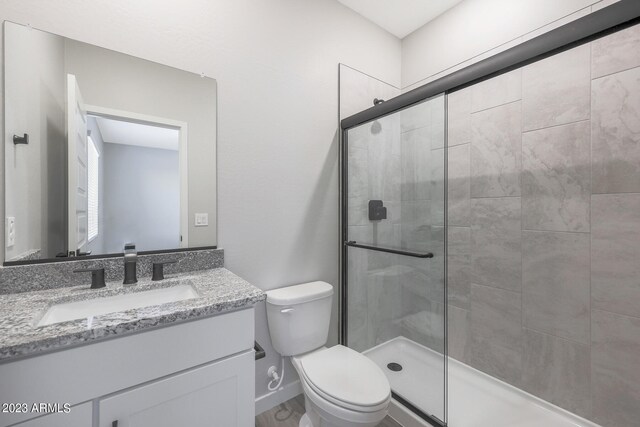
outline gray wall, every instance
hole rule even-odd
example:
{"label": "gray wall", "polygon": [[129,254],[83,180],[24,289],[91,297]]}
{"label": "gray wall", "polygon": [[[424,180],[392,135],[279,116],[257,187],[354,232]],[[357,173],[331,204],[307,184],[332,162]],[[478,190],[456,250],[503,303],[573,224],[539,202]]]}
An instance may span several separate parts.
{"label": "gray wall", "polygon": [[[267,289],[320,279],[337,286],[338,268],[338,151],[337,143],[338,91],[338,62],[345,62],[400,86],[400,41],[334,0],[320,0],[303,4],[290,0],[259,2],[251,0],[205,2],[189,0],[179,4],[146,0],[132,2],[127,0],[74,2],[70,1],[8,0],[0,4],[0,18],[23,23],[62,35],[216,78],[218,85],[218,145],[218,244],[225,248],[225,263],[228,268],[262,289]],[[256,338],[267,350],[267,357],[256,363],[256,396],[266,395],[267,367],[279,364],[279,356],[271,348],[264,308],[261,304],[256,312]],[[337,340],[337,312],[334,312],[331,343]],[[287,370],[284,385],[296,380],[295,374]]]}
{"label": "gray wall", "polygon": [[[64,43],[60,38],[32,30],[26,34],[10,30],[7,39],[12,48],[7,50],[6,73],[11,77],[13,84],[6,90],[6,101],[17,108],[7,112],[6,121],[5,165],[6,177],[6,216],[15,217],[16,244],[6,250],[6,259],[20,260],[26,256],[36,256],[66,252],[66,195],[60,192],[65,186],[64,166],[66,162],[66,141],[64,137],[65,98],[63,82],[64,72]],[[30,140],[29,145],[14,145],[11,138],[13,134],[21,135],[28,132]],[[5,248],[5,239],[1,245]]]}
{"label": "gray wall", "polygon": [[638,425],[640,392],[640,292],[638,286],[640,250],[640,66],[640,25],[454,93],[449,98],[449,332],[450,354],[455,358],[562,407],[606,426],[629,427]]}
{"label": "gray wall", "polygon": [[104,217],[105,248],[108,253],[122,252],[124,243],[134,242],[138,251],[179,248],[180,230],[180,200],[179,157],[177,151],[149,148],[113,143],[104,143]]}

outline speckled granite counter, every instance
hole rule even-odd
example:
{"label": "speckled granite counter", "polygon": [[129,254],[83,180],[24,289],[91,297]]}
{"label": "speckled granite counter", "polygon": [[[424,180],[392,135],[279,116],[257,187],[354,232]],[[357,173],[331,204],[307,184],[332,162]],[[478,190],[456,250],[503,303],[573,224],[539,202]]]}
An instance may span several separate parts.
{"label": "speckled granite counter", "polygon": [[[169,276],[163,281],[153,282],[148,278],[141,279],[137,285],[124,286],[119,282],[107,283],[107,287],[99,290],[91,290],[88,285],[0,295],[0,364],[15,359],[85,343],[182,321],[195,319],[249,307],[266,298],[265,293],[224,268],[214,269]],[[51,305],[137,292],[172,286],[178,284],[191,284],[197,292],[199,297],[159,305],[140,308],[43,326],[36,326]]]}

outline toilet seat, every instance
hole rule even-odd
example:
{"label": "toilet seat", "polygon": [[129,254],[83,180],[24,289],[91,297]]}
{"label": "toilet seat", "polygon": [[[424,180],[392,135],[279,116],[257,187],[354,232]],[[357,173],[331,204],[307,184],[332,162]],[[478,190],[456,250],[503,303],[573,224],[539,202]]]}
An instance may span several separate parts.
{"label": "toilet seat", "polygon": [[324,348],[296,358],[295,360],[299,373],[306,385],[322,398],[340,407],[354,411],[366,413],[379,411],[386,408],[390,399],[390,386],[385,375],[375,363],[365,356],[349,348],[339,345],[329,348]]}

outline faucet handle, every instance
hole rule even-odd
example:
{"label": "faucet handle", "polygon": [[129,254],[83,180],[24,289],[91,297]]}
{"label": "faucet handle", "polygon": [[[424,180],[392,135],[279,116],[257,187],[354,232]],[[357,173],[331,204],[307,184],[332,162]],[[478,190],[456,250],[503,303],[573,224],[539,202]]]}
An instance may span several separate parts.
{"label": "faucet handle", "polygon": [[171,261],[155,262],[153,263],[152,270],[152,281],[156,281],[163,280],[164,278],[164,265],[167,264],[173,264],[179,262],[176,260],[169,260]]}
{"label": "faucet handle", "polygon": [[83,269],[75,270],[74,273],[87,272],[92,272],[92,280],[91,289],[98,289],[106,287],[105,280],[105,268],[97,268],[95,269]]}

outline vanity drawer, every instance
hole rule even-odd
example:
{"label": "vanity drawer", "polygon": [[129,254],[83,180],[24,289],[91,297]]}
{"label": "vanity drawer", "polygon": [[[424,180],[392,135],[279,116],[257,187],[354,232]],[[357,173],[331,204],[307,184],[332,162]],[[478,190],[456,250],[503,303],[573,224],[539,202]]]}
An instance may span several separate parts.
{"label": "vanity drawer", "polygon": [[[254,312],[251,308],[121,337],[0,365],[0,402],[40,402],[77,404],[185,370],[221,359],[231,355],[253,349],[254,335]],[[4,427],[31,418],[28,414],[1,414],[0,427]]]}
{"label": "vanity drawer", "polygon": [[100,401],[99,405],[100,411],[98,427],[111,427],[115,425],[119,427],[169,427],[180,426],[199,427],[222,426],[250,426],[255,422],[253,410],[254,406],[254,353],[251,351],[179,374],[114,395]]}

